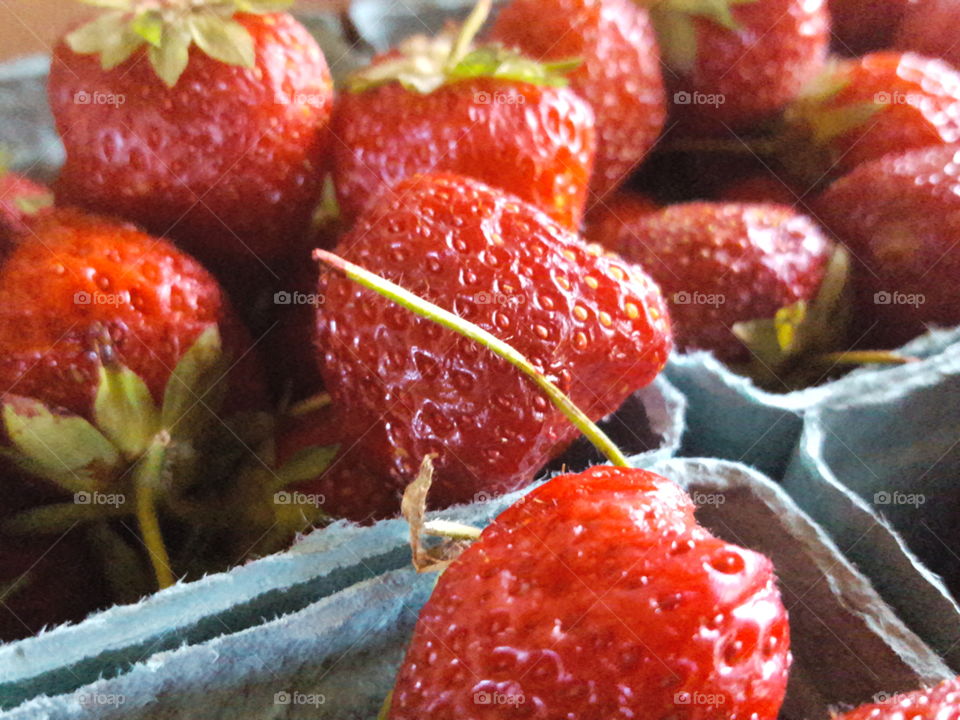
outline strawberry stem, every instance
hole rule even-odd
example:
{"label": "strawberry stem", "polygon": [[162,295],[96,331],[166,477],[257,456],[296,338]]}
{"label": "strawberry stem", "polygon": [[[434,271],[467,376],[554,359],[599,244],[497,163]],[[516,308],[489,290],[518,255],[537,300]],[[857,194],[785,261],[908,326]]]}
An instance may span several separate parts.
{"label": "strawberry stem", "polygon": [[162,535],[156,507],[157,501],[158,481],[162,474],[167,448],[170,442],[170,435],[163,430],[152,443],[137,465],[134,474],[134,485],[136,496],[136,514],[143,541],[146,547],[160,590],[173,585],[175,581],[169,557]]}
{"label": "strawberry stem", "polygon": [[628,460],[616,444],[555,385],[534,367],[525,356],[508,344],[480,327],[408,291],[403,288],[332,253],[318,249],[313,252],[314,259],[325,264],[354,282],[381,295],[416,314],[475,341],[516,367],[533,380],[554,404],[614,466],[630,467]]}
{"label": "strawberry stem", "polygon": [[461,523],[440,519],[426,522],[423,527],[424,534],[456,540],[463,540],[472,541],[478,539],[482,533],[481,529]]}
{"label": "strawberry stem", "polygon": [[853,365],[902,365],[916,362],[920,359],[915,357],[902,355],[892,351],[872,350],[852,351],[832,353],[822,356],[821,361],[825,364],[834,365],[838,364]]}
{"label": "strawberry stem", "polygon": [[479,0],[463,24],[454,42],[446,64],[446,68],[448,72],[454,69],[468,53],[474,40],[489,16],[491,9],[491,0]]}
{"label": "strawberry stem", "polygon": [[298,417],[310,414],[318,410],[328,406],[332,403],[332,399],[329,393],[325,392],[321,392],[294,404],[287,409],[286,414],[291,417]]}

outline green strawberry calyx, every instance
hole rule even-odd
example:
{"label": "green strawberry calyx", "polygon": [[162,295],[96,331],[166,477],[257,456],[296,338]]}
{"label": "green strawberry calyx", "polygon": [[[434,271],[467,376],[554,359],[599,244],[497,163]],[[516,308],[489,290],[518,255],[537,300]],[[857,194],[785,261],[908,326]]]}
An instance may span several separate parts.
{"label": "green strawberry calyx", "polygon": [[707,20],[722,28],[732,32],[740,31],[741,27],[734,15],[734,9],[740,5],[756,3],[758,0],[637,0],[641,5],[649,10],[658,38],[661,51],[668,65],[674,69],[685,74],[691,73],[695,67],[698,49],[697,34],[695,19]]}
{"label": "green strawberry calyx", "polygon": [[352,92],[360,92],[397,81],[407,90],[421,94],[429,94],[447,84],[475,78],[492,78],[544,86],[565,87],[568,83],[568,73],[580,66],[580,60],[573,59],[550,62],[541,62],[528,58],[517,52],[495,44],[475,46],[474,39],[490,13],[490,0],[480,0],[459,30],[446,31],[433,38],[420,35],[409,38],[399,45],[395,54],[352,75],[348,80],[347,89]]}
{"label": "green strawberry calyx", "polygon": [[[19,211],[25,215],[34,215],[54,205],[54,196],[52,192],[31,192],[18,194],[12,199],[13,204]],[[0,147],[0,180],[9,172],[11,160],[10,152],[6,148]]]}
{"label": "green strawberry calyx", "polygon": [[292,0],[79,0],[104,10],[99,16],[68,34],[64,40],[74,53],[99,55],[104,70],[110,70],[120,65],[146,45],[149,62],[160,79],[170,88],[175,86],[188,64],[192,45],[211,58],[230,65],[252,68],[256,62],[254,40],[250,33],[234,16],[238,14],[269,14],[283,11],[292,4]]}
{"label": "green strawberry calyx", "polygon": [[751,350],[752,360],[746,365],[735,369],[754,380],[758,386],[775,391],[786,391],[803,388],[821,382],[840,366],[868,364],[904,364],[914,359],[886,351],[844,351],[853,315],[852,291],[850,283],[850,256],[847,250],[838,245],[831,258],[816,297],[811,301],[801,301],[780,309],[774,317],[735,323],[733,333]]}

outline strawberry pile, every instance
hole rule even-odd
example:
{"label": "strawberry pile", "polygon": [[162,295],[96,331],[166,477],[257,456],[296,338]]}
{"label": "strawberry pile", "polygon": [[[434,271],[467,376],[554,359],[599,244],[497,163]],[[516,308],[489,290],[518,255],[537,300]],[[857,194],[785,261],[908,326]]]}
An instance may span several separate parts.
{"label": "strawberry pile", "polygon": [[[791,665],[788,621],[770,560],[720,539],[697,523],[690,499],[670,480],[634,468],[596,425],[659,375],[672,352],[705,351],[778,392],[825,381],[856,361],[908,362],[893,350],[933,326],[960,325],[960,82],[953,3],[837,0],[508,0],[490,23],[491,0],[433,37],[416,35],[377,55],[334,91],[326,57],[283,0],[96,0],[100,12],[64,35],[52,55],[48,98],[67,156],[52,190],[0,168],[0,601],[0,639],[14,638],[285,547],[301,532],[339,518],[366,523],[411,509],[441,508],[525,488],[583,433],[612,464],[554,478],[506,511],[448,566],[422,614],[385,714],[393,718],[777,718]],[[922,701],[956,709],[953,685]],[[885,717],[883,709],[863,709],[846,717]]]}

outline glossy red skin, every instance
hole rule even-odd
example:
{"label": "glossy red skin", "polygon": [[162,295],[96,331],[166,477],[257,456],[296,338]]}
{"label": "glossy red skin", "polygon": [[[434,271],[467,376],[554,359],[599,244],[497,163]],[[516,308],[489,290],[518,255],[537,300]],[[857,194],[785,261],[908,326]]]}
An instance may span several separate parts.
{"label": "glossy red skin", "polygon": [[454,82],[425,95],[404,89],[399,83],[391,83],[358,93],[347,92],[340,96],[334,118],[334,178],[342,213],[347,221],[354,221],[367,204],[383,194],[399,197],[389,190],[399,182],[417,173],[450,172],[469,176],[512,193],[546,211],[564,225],[577,229],[582,218],[595,150],[594,115],[588,104],[568,88],[547,87],[486,78]]}
{"label": "glossy red skin", "polygon": [[905,693],[887,693],[882,702],[866,704],[849,712],[836,716],[834,720],[960,720],[960,677],[945,681],[929,689]]}
{"label": "glossy red skin", "polygon": [[[471,321],[512,344],[595,420],[615,411],[630,394],[651,382],[664,366],[671,347],[670,325],[660,291],[639,268],[602,254],[530,205],[474,180],[453,176],[419,176],[396,186],[401,200],[382,199],[339,245],[336,253]],[[547,461],[574,439],[578,432],[526,376],[475,342],[419,317],[337,275],[320,282],[327,302],[318,310],[318,342],[325,385],[337,404],[348,408],[349,436],[360,440],[366,465],[395,498],[416,475],[423,457],[436,452],[437,477],[430,498],[439,507],[470,500],[479,492],[495,494],[523,487]]]}
{"label": "glossy red skin", "polygon": [[[666,100],[657,44],[648,12],[630,0],[513,0],[499,11],[492,33],[493,38],[509,46],[515,46],[531,57],[546,60],[580,58],[583,64],[570,75],[571,87],[590,103],[596,115],[598,145],[591,190],[594,196],[604,196],[620,185],[643,160],[658,138],[666,118]],[[592,196],[591,205],[598,199]]]}
{"label": "glossy red skin", "polygon": [[[141,233],[132,226],[72,209],[59,209],[31,222],[30,232],[0,268],[0,382],[0,392],[30,397],[90,418],[98,374],[97,341],[107,332],[118,360],[143,378],[158,403],[174,366],[206,327],[218,324],[226,352],[239,361],[231,372],[230,406],[261,407],[263,389],[256,360],[250,351],[248,334],[234,316],[214,279],[193,259],[164,240]],[[76,293],[101,294],[102,302],[76,303]]]}
{"label": "glossy red skin", "polygon": [[[695,523],[691,500],[672,482],[645,470],[596,467],[582,474],[559,476],[504,511],[442,575],[421,613],[392,697],[391,720],[409,720],[436,717],[478,720],[512,717],[606,720],[616,717],[716,720],[744,718],[774,720],[783,701],[790,662],[788,623],[770,561],[760,554],[726,543]],[[500,694],[501,702],[477,703],[477,693]],[[507,704],[509,696],[522,696],[523,703]],[[720,700],[710,705],[707,695]]]}
{"label": "glossy red skin", "polygon": [[630,191],[620,191],[610,196],[593,207],[587,215],[583,236],[587,242],[596,243],[613,252],[623,255],[624,245],[621,230],[624,225],[634,219],[659,212],[662,208],[652,199],[643,194]]}
{"label": "glossy red skin", "polygon": [[[51,194],[49,188],[14,172],[0,173],[0,256],[11,250],[15,237],[27,231],[27,223],[28,215],[18,204],[18,199],[27,199],[40,195]],[[39,212],[46,212],[45,208]]]}
{"label": "glossy red skin", "polygon": [[918,0],[907,5],[905,13],[897,33],[894,45],[897,49],[914,52],[933,57],[938,57],[949,62],[956,68],[960,68],[960,43],[958,43],[957,30],[960,26],[960,6],[951,0]]}
{"label": "glossy red skin", "polygon": [[[256,68],[233,67],[211,59],[193,46],[188,66],[174,89],[167,89],[140,52],[112,71],[102,71],[98,56],[74,54],[62,41],[55,49],[49,80],[50,103],[68,155],[56,189],[62,202],[129,219],[154,233],[175,238],[203,261],[218,265],[231,260],[253,264],[285,253],[289,244],[306,230],[321,188],[333,100],[332,82],[322,52],[307,31],[288,14],[260,16],[240,15],[236,17],[254,36],[257,56]],[[126,101],[118,107],[108,104],[76,104],[73,99],[78,92],[121,94]],[[295,99],[287,105],[277,99]]]}
{"label": "glossy red skin", "polygon": [[[621,235],[625,258],[642,266],[661,286],[670,306],[678,348],[685,351],[697,349],[711,350],[723,360],[745,360],[748,351],[730,330],[736,322],[773,317],[778,309],[816,296],[833,248],[823,231],[809,218],[786,206],[776,205],[698,202],[672,206],[657,214],[640,217],[624,225]],[[719,296],[714,301],[704,296]]]}
{"label": "glossy red skin", "polygon": [[829,9],[832,21],[832,33],[835,46],[838,51],[851,56],[860,55],[890,47],[901,19],[910,3],[906,0],[829,0]]}
{"label": "glossy red skin", "polygon": [[837,70],[845,87],[820,105],[824,111],[876,102],[878,97],[891,100],[859,126],[831,140],[828,149],[832,156],[833,166],[824,169],[843,174],[861,164],[891,153],[898,153],[914,148],[960,142],[960,74],[945,62],[909,53],[885,52],[841,62]]}
{"label": "glossy red skin", "polygon": [[[865,329],[872,327],[878,344],[899,345],[924,331],[926,323],[949,327],[960,324],[960,298],[956,280],[960,275],[960,248],[955,244],[960,233],[960,146],[923,149],[884,158],[862,165],[830,186],[818,199],[817,208],[830,229],[845,242],[861,265],[858,275],[860,325]],[[901,303],[877,304],[873,298],[877,292],[921,294],[925,301],[917,306]]]}
{"label": "glossy red skin", "polygon": [[696,60],[692,72],[679,74],[671,82],[678,92],[722,95],[725,102],[718,104],[699,103],[673,104],[677,115],[691,126],[726,133],[729,129],[750,130],[777,115],[822,68],[826,55],[829,33],[829,21],[825,0],[759,0],[730,7],[740,30],[730,30],[705,18],[693,18],[697,40]]}

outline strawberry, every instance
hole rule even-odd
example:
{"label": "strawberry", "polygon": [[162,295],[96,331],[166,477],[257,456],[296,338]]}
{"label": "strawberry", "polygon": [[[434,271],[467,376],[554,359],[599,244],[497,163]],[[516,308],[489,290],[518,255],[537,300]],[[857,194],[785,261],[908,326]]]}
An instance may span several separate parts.
{"label": "strawberry", "polygon": [[887,154],[930,145],[940,145],[960,140],[960,74],[945,62],[909,53],[885,52],[833,63],[786,112],[787,132],[800,140],[800,144],[785,147],[786,157],[782,158],[787,166],[801,164],[800,174],[822,179],[824,173],[843,174],[860,164]]}
{"label": "strawberry", "polygon": [[570,74],[571,87],[590,103],[596,115],[598,146],[591,191],[601,197],[619,186],[634,168],[641,163],[658,138],[666,117],[666,102],[657,46],[648,12],[627,0],[512,0],[499,14],[491,35],[497,40],[516,47],[532,57],[543,60],[560,60],[571,57],[581,58],[583,64]]}
{"label": "strawberry", "polygon": [[762,555],[724,542],[696,523],[693,503],[673,482],[646,470],[600,466],[580,474],[557,476],[506,510],[444,571],[420,615],[393,693],[388,716],[393,720],[433,717],[473,719],[515,717],[602,719],[617,717],[774,720],[783,701],[790,662],[788,621],[770,561]]}
{"label": "strawberry", "polygon": [[820,0],[650,0],[652,15],[664,57],[670,69],[666,79],[674,86],[674,108],[691,126],[715,129],[750,129],[775,116],[822,67],[827,49],[829,23],[825,2]]}
{"label": "strawberry", "polygon": [[852,56],[861,55],[890,47],[899,23],[909,4],[908,0],[829,0],[829,7],[832,23],[832,33],[835,47],[841,53]]}
{"label": "strawberry", "polygon": [[27,220],[30,215],[46,211],[53,203],[52,193],[44,186],[16,173],[6,171],[0,158],[0,255],[4,255],[12,245],[15,237],[27,231]]}
{"label": "strawberry", "polygon": [[332,85],[325,59],[311,35],[288,14],[266,12],[286,4],[281,0],[173,0],[161,3],[144,0],[109,2],[110,10],[66,36],[55,48],[49,83],[50,104],[67,153],[57,188],[63,202],[133,220],[154,233],[175,238],[196,255],[217,268],[236,259],[254,266],[285,253],[291,241],[304,233],[320,193],[332,105]]}
{"label": "strawberry", "polygon": [[725,360],[745,359],[747,349],[731,331],[735,323],[773,316],[779,309],[802,300],[812,300],[821,284],[831,252],[831,244],[813,221],[785,206],[776,205],[696,202],[668,207],[661,212],[627,219],[613,242],[621,245],[625,258],[642,266],[659,282],[670,304],[678,346],[682,350],[709,349]]}
{"label": "strawberry", "polygon": [[497,46],[472,47],[471,40],[482,17],[482,3],[455,38],[448,33],[433,39],[414,37],[355,76],[340,99],[335,114],[334,179],[343,214],[353,222],[367,203],[413,173],[452,172],[473,177],[517,195],[543,209],[571,229],[580,227],[595,150],[594,114],[587,103],[565,86],[567,62],[540,64]]}
{"label": "strawberry", "polygon": [[907,5],[894,42],[896,48],[946,60],[956,68],[960,68],[960,45],[957,41],[956,30],[960,25],[960,6],[951,0],[918,0]]}
{"label": "strawberry", "polygon": [[876,702],[863,705],[846,713],[834,716],[834,720],[900,720],[908,718],[912,720],[957,720],[960,716],[960,677],[944,681],[932,688],[906,693],[879,693],[875,696]]}
{"label": "strawberry", "polygon": [[583,235],[585,240],[602,246],[610,251],[622,254],[624,250],[620,229],[629,221],[659,212],[661,208],[654,200],[641,193],[629,191],[620,191],[594,206],[587,215]]}
{"label": "strawberry", "polygon": [[817,208],[826,225],[846,243],[858,262],[858,306],[864,330],[872,329],[877,342],[890,346],[899,345],[922,332],[927,324],[951,326],[960,324],[960,299],[955,280],[960,272],[960,249],[956,245],[960,225],[960,146],[927,148],[890,156],[861,165],[831,185],[818,199]]}
{"label": "strawberry", "polygon": [[[434,303],[511,342],[594,419],[610,414],[635,390],[651,382],[664,365],[671,346],[669,323],[660,291],[638,268],[603,255],[599,247],[586,245],[544,213],[513,196],[465,177],[440,175],[415,177],[396,185],[394,196],[382,196],[338,246],[338,254]],[[521,374],[487,351],[392,304],[389,300],[356,288],[345,278],[325,277],[319,288],[325,299],[317,314],[321,374],[335,404],[349,409],[343,431],[378,485],[368,490],[373,496],[391,495],[396,509],[400,490],[415,476],[419,457],[438,452],[437,505],[447,505],[472,498],[477,492],[498,493],[524,486],[547,461],[575,438],[575,431]]]}
{"label": "strawberry", "polygon": [[197,262],[165,241],[145,234],[131,226],[71,209],[57,209],[31,221],[30,232],[0,267],[0,381],[0,391],[25,396],[91,419],[101,356],[106,353],[143,378],[154,400],[161,400],[172,370],[201,333],[210,326],[218,326],[227,352],[240,361],[233,370],[234,404],[254,408],[261,403],[262,388],[245,329],[238,322],[215,281]]}

